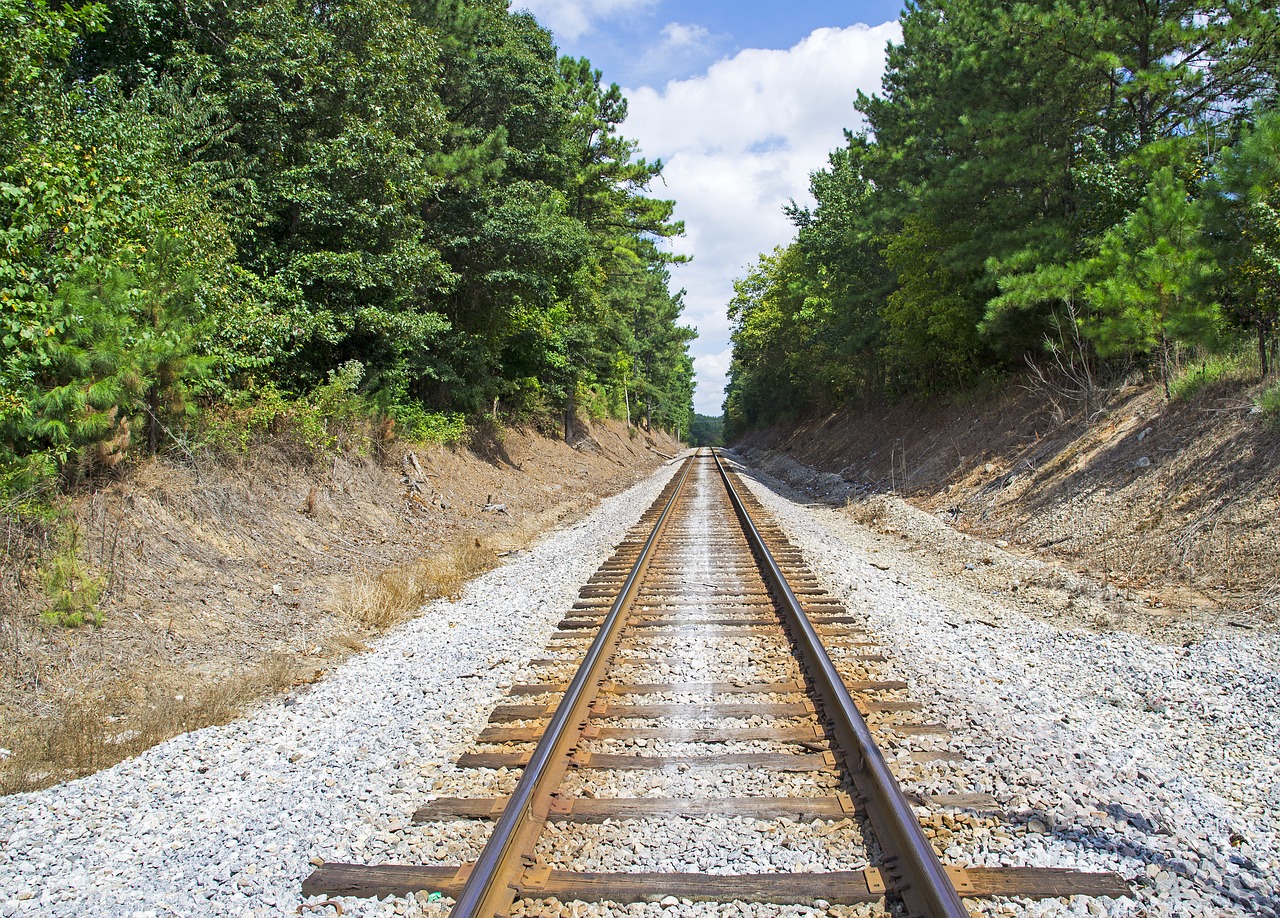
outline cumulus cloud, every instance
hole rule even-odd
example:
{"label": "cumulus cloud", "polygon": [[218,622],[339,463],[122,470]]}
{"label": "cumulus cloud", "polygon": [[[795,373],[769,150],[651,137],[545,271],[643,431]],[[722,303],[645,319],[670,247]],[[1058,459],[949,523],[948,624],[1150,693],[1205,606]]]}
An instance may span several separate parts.
{"label": "cumulus cloud", "polygon": [[711,37],[711,32],[702,26],[686,24],[677,22],[669,22],[661,31],[663,45],[667,47],[703,47]]}
{"label": "cumulus cloud", "polygon": [[593,30],[598,22],[626,14],[640,13],[655,8],[661,0],[519,0],[512,7],[528,10],[560,39],[572,41]]}
{"label": "cumulus cloud", "polygon": [[623,133],[640,142],[644,155],[664,159],[666,187],[656,187],[654,193],[677,200],[677,217],[686,221],[687,236],[676,244],[677,251],[695,256],[692,265],[678,269],[674,281],[687,289],[686,317],[699,327],[700,337],[694,346],[698,376],[697,409],[702,413],[719,414],[727,362],[728,323],[725,314],[734,278],[742,276],[758,255],[788,241],[794,232],[781,210],[788,200],[807,201],[808,173],[824,166],[829,152],[843,143],[843,128],[858,128],[861,118],[851,105],[858,91],[878,91],[886,43],[902,38],[897,22],[877,27],[820,28],[788,50],[748,49],[712,65],[704,76],[626,91],[630,112]]}
{"label": "cumulus cloud", "polygon": [[[732,358],[732,351],[729,347],[718,352],[701,354],[694,359],[695,372],[699,378],[726,378]],[[717,402],[714,410],[699,410],[699,413],[715,415],[719,413],[719,402]]]}

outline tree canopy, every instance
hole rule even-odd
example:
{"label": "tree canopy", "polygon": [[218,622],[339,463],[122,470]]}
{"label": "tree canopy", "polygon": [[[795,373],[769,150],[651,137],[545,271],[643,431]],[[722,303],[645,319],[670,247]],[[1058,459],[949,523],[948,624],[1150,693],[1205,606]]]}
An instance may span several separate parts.
{"label": "tree canopy", "polygon": [[121,0],[56,7],[42,0],[0,0],[0,483],[5,494],[74,468],[91,447],[109,440],[159,448],[192,411],[269,387],[299,396],[357,365],[360,393],[385,409],[549,416],[583,405],[687,433],[692,414],[691,330],[680,324],[681,294],[671,290],[665,239],[682,232],[671,203],[648,195],[662,168],[622,134],[627,100],[585,60],[559,59],[551,34],[527,13],[511,13],[503,0],[329,0],[316,4],[235,0],[137,3]]}
{"label": "tree canopy", "polygon": [[739,285],[729,308],[735,346],[726,409],[730,432],[860,399],[945,393],[1053,354],[1091,372],[1138,364],[1165,378],[1187,349],[1219,347],[1241,331],[1255,337],[1263,374],[1274,366],[1276,273],[1274,108],[1280,55],[1280,15],[1272,4],[1241,2],[1077,3],[1070,0],[911,0],[902,14],[902,41],[889,46],[881,93],[855,100],[866,122],[810,181],[815,206],[788,208],[798,234],[789,246],[764,258]]}

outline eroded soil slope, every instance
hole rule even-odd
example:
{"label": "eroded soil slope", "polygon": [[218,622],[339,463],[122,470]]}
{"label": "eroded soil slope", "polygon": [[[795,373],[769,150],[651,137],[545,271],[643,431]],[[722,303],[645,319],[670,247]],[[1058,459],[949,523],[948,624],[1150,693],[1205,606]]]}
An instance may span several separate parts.
{"label": "eroded soil slope", "polygon": [[891,409],[851,411],[803,424],[757,433],[737,445],[747,458],[812,495],[831,500],[874,501],[860,512],[881,515],[891,510],[896,499],[998,547],[1084,575],[1124,601],[1172,624],[1201,618],[1245,628],[1273,626],[1280,611],[1280,432],[1253,409],[1253,390],[1239,386],[1215,386],[1189,401],[1166,402],[1155,387],[1133,388],[1114,394],[1104,413],[1090,424],[1066,421],[1039,407],[1044,399],[1015,385],[988,400],[967,404],[903,404]]}
{"label": "eroded soil slope", "polygon": [[7,551],[0,574],[0,780],[11,791],[94,770],[174,733],[233,716],[256,696],[316,678],[390,622],[365,614],[369,589],[387,586],[401,598],[432,593],[417,581],[434,577],[442,583],[491,566],[541,533],[582,516],[604,496],[621,491],[681,449],[668,438],[608,422],[591,427],[575,448],[536,432],[514,429],[480,439],[468,449],[393,443],[382,455],[330,455],[321,461],[292,454],[283,446],[263,445],[237,461],[191,457],[149,461],[75,499],[81,537],[78,554],[85,570],[106,580],[102,627],[57,628],[41,623],[41,577],[31,554]]}

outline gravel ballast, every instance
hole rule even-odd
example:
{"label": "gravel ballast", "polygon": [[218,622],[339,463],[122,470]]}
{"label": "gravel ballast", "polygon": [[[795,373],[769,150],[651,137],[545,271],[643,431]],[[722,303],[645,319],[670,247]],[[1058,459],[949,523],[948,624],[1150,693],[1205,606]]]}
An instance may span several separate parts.
{"label": "gravel ballast", "polygon": [[[796,504],[759,478],[746,483],[787,532],[827,588],[860,615],[891,661],[878,677],[902,679],[952,735],[907,737],[901,749],[955,752],[959,761],[918,764],[901,752],[890,755],[908,790],[933,793],[989,793],[1000,803],[1001,819],[939,816],[948,862],[975,866],[1024,865],[1117,871],[1135,884],[1135,899],[989,903],[987,915],[1280,916],[1280,640],[1274,632],[1216,633],[1188,643],[1055,621],[972,585],[981,571],[952,571],[924,552],[893,551],[846,509]],[[435,602],[419,617],[297,696],[274,702],[239,722],[180,736],[110,770],[46,791],[0,799],[0,916],[266,916],[298,914],[300,884],[318,861],[454,863],[475,856],[489,831],[488,823],[410,825],[413,811],[433,796],[490,795],[511,789],[517,771],[455,768],[510,683],[529,680],[528,657],[538,656],[577,592],[670,478],[672,467],[602,505],[594,514],[473,582],[459,602]],[[741,820],[683,822],[662,844],[637,848],[619,826],[554,828],[569,853],[593,866],[634,870],[675,869],[682,848],[759,832],[762,843],[702,853],[708,869],[855,867],[821,824],[783,829]],[[734,910],[673,900],[621,908],[580,907],[582,915],[821,915],[822,909],[745,906]],[[341,900],[344,915],[441,915],[441,902]],[[608,788],[669,794],[665,776],[618,774]],[[727,771],[702,778],[731,786],[759,778]],[[832,907],[830,914],[861,916],[877,909]],[[519,914],[545,914],[550,904],[524,903]],[[662,668],[646,665],[636,669],[657,682]],[[777,778],[793,794],[802,775]],[[338,914],[321,906],[304,914]]]}

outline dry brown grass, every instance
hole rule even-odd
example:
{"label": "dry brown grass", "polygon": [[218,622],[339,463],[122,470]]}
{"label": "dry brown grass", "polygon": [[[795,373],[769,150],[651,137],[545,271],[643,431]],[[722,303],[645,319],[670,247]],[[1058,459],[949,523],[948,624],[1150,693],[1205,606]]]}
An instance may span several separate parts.
{"label": "dry brown grass", "polygon": [[[13,752],[0,762],[0,795],[33,791],[102,770],[182,733],[231,721],[261,699],[322,677],[323,672],[306,653],[275,653],[254,666],[219,679],[209,679],[179,668],[79,685],[62,691],[39,717],[25,717],[0,731],[0,746]],[[326,665],[367,649],[366,639],[387,632],[432,599],[458,595],[469,579],[496,566],[501,555],[472,536],[440,552],[374,575],[359,574],[337,603],[347,628],[330,634],[323,649]]]}
{"label": "dry brown grass", "polygon": [[[291,437],[256,431],[251,452],[193,453],[134,464],[125,473],[70,495],[70,507],[83,532],[82,564],[109,577],[102,628],[62,629],[40,619],[48,598],[38,572],[52,548],[48,532],[0,515],[0,734],[0,793],[34,790],[110,766],[180,733],[229,721],[281,690],[310,680],[358,652],[434,598],[458,594],[469,577],[494,567],[509,550],[585,511],[624,478],[615,456],[589,457],[554,442],[516,434],[489,459],[465,451],[438,451],[413,476],[441,506],[405,494],[392,424],[376,434],[377,463],[349,451],[322,463]],[[509,515],[479,516],[484,494],[522,494]],[[624,443],[615,446],[637,469],[655,460]],[[417,562],[403,563],[441,540],[458,539],[467,537]],[[295,566],[300,546],[323,546],[314,557]],[[400,564],[387,572],[356,577],[383,564]],[[385,549],[369,548],[376,533]]]}
{"label": "dry brown grass", "polygon": [[276,653],[249,669],[221,679],[192,683],[190,675],[180,672],[160,673],[148,684],[117,679],[94,688],[89,686],[61,695],[43,717],[31,718],[7,731],[0,741],[14,751],[0,766],[0,795],[36,790],[99,771],[184,732],[231,721],[257,699],[314,679],[319,674],[295,658]]}
{"label": "dry brown grass", "polygon": [[426,603],[438,598],[457,596],[469,579],[496,566],[499,556],[476,538],[466,538],[439,552],[376,574],[358,574],[339,600],[339,609],[357,634],[379,634],[412,617],[413,613]]}
{"label": "dry brown grass", "polygon": [[865,498],[850,504],[849,508],[854,521],[863,526],[874,528],[878,528],[885,523],[887,516],[886,504],[883,497],[878,497]]}

